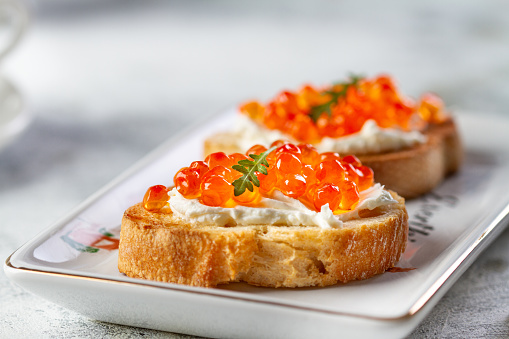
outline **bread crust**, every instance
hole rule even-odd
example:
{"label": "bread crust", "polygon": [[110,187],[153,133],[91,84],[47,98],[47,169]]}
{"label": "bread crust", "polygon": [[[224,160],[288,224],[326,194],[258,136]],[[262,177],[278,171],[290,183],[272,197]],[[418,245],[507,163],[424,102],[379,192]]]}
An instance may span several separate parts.
{"label": "bread crust", "polygon": [[[435,187],[447,176],[457,171],[463,161],[463,150],[459,134],[455,123],[451,118],[439,124],[430,124],[424,133],[428,138],[426,143],[397,151],[374,154],[357,155],[363,164],[370,167],[374,170],[375,180],[407,199],[415,198],[430,191]],[[238,145],[236,140],[238,137],[233,134],[224,132],[215,134],[204,141],[204,155],[221,151],[226,153],[245,152]]]}
{"label": "bread crust", "polygon": [[120,237],[118,266],[120,271],[131,277],[196,286],[213,287],[219,284],[243,281],[253,285],[269,287],[288,287],[325,286],[368,278],[381,273],[394,266],[406,248],[408,233],[408,217],[404,204],[404,199],[391,192],[398,203],[363,212],[362,218],[345,222],[342,228],[323,229],[316,226],[270,226],[266,225],[221,227],[186,223],[173,214],[147,212],[139,203],[126,210],[123,217]]}

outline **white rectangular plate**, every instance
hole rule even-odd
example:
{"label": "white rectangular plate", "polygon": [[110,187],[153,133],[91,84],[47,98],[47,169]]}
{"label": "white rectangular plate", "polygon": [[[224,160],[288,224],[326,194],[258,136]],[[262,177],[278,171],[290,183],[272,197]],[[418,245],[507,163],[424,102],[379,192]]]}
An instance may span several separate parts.
{"label": "white rectangular plate", "polygon": [[218,337],[297,338],[346,336],[387,338],[400,337],[411,332],[452,284],[479,254],[506,226],[509,212],[509,179],[509,119],[483,114],[458,114],[457,119],[465,143],[466,159],[461,171],[448,179],[431,193],[406,203],[410,218],[409,246],[398,264],[402,272],[389,272],[367,280],[321,288],[281,289],[262,288],[236,283],[212,289],[185,286],[128,278],[117,271],[117,250],[120,221],[125,209],[141,200],[146,189],[155,184],[170,184],[173,174],[180,168],[202,157],[203,138],[230,127],[234,113],[230,111],[186,132],[164,144],[60,221],[12,254],[7,260],[4,268],[9,277],[27,290],[95,319],[115,323],[197,335]]}

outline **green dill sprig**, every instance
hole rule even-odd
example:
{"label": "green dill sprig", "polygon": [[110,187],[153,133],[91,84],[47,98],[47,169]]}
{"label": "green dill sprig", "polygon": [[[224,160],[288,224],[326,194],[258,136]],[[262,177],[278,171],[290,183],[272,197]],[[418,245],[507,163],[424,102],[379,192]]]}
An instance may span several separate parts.
{"label": "green dill sprig", "polygon": [[[331,99],[325,103],[315,106],[311,107],[309,115],[315,124],[322,114],[326,113],[330,118],[332,114],[332,106],[337,103],[338,100],[345,97],[350,86],[357,87],[360,80],[364,78],[361,76],[351,75],[349,81],[342,83],[335,83],[330,90],[324,91],[321,95],[330,95]],[[335,91],[333,87],[341,86],[339,91]]]}
{"label": "green dill sprig", "polygon": [[265,175],[269,174],[268,173],[267,169],[269,165],[266,158],[269,154],[277,148],[277,146],[275,146],[258,155],[256,154],[248,154],[254,160],[246,160],[248,159],[240,160],[237,164],[232,166],[232,170],[233,169],[243,174],[241,177],[233,181],[232,184],[234,187],[234,195],[238,196],[244,193],[246,189],[253,192],[253,185],[259,187],[260,183],[257,177],[255,172],[259,172]]}

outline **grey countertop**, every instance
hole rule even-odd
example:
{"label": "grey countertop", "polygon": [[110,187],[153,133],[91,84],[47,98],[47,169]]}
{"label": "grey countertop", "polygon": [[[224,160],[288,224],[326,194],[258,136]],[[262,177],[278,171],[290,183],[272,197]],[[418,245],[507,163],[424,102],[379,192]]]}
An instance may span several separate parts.
{"label": "grey countertop", "polygon": [[[250,98],[266,99],[282,88],[295,88],[305,82],[324,84],[343,78],[351,72],[372,75],[384,72],[394,75],[403,91],[414,96],[429,90],[439,93],[453,110],[487,111],[508,115],[509,95],[509,3],[505,1],[470,1],[382,2],[284,1],[236,2],[80,1],[72,2],[53,0],[42,3],[28,3],[32,11],[32,25],[24,41],[2,64],[2,74],[15,84],[23,95],[32,120],[26,130],[12,143],[0,151],[0,258],[4,258],[173,134],[197,120]],[[499,236],[454,285],[410,337],[415,338],[500,338],[509,336],[509,228]],[[188,336],[97,322],[32,295],[10,282],[0,270],[0,337],[133,337],[142,336],[184,338]]]}

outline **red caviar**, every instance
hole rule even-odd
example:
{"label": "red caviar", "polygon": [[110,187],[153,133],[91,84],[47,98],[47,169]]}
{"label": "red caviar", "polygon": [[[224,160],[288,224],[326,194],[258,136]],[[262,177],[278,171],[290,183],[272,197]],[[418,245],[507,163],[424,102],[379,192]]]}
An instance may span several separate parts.
{"label": "red caviar", "polygon": [[285,176],[278,180],[276,188],[280,190],[284,194],[288,196],[293,198],[297,198],[305,194],[306,190],[306,180],[302,175],[298,174],[290,174]]}
{"label": "red caviar", "polygon": [[227,166],[230,164],[230,160],[228,156],[223,152],[218,152],[208,155],[205,159],[205,163],[210,167],[208,168],[213,168],[218,165]]}
{"label": "red caviar", "polygon": [[202,182],[200,187],[201,191],[200,202],[204,204],[210,206],[223,206],[233,195],[233,187],[225,177],[218,175],[214,175],[207,178]]}
{"label": "red caviar", "polygon": [[329,183],[340,182],[344,180],[346,171],[343,165],[340,160],[327,160],[319,163],[316,169],[316,179],[320,182],[325,183]]}
{"label": "red caviar", "polygon": [[204,175],[209,169],[209,166],[203,161],[193,161],[189,167],[189,168],[194,169],[197,171],[200,177]]}
{"label": "red caviar", "polygon": [[233,153],[228,156],[229,160],[229,166],[230,168],[237,163],[242,160],[246,160],[250,159],[245,155],[241,153]]}
{"label": "red caviar", "polygon": [[315,166],[320,160],[320,155],[316,149],[312,145],[308,144],[302,144],[298,146],[301,152],[301,158],[303,163],[308,165]]}
{"label": "red caviar", "polygon": [[156,185],[149,188],[146,193],[143,199],[143,205],[146,210],[151,211],[158,211],[162,209],[166,205],[169,198],[168,193],[168,189],[163,185]]}
{"label": "red caviar", "polygon": [[317,187],[313,195],[313,202],[316,210],[320,210],[323,205],[328,204],[330,209],[334,211],[338,208],[341,201],[341,192],[338,186],[334,184],[330,183],[323,183]]}
{"label": "red caviar", "polygon": [[302,162],[296,154],[288,152],[282,152],[277,156],[276,161],[276,166],[278,177],[284,177],[288,175],[297,174],[301,174],[302,170]]}
{"label": "red caviar", "polygon": [[342,210],[347,210],[351,209],[353,205],[359,201],[359,192],[358,187],[353,181],[345,180],[340,184],[339,189],[342,193],[340,202],[339,203],[339,208],[344,209]]}
{"label": "red caviar", "polygon": [[251,154],[256,154],[258,155],[266,151],[267,149],[266,147],[262,145],[257,144],[253,146],[245,153],[248,157]]}
{"label": "red caviar", "polygon": [[260,182],[260,191],[263,193],[269,193],[273,191],[273,190],[276,186],[277,180],[278,180],[276,171],[273,166],[272,166],[268,168],[268,172],[267,175],[262,174],[258,172],[256,174]]}
{"label": "red caviar", "polygon": [[[231,167],[243,160],[254,160],[245,155],[238,153],[227,155],[221,152],[211,154],[203,161],[196,161],[178,171],[174,178],[174,184],[177,190],[185,197],[190,199],[197,198],[203,205],[225,207],[232,207],[238,204],[252,206],[257,204],[262,197],[271,197],[275,189],[292,198],[298,199],[308,207],[319,212],[323,205],[328,204],[332,211],[338,213],[355,208],[359,200],[359,192],[371,187],[374,183],[373,172],[370,168],[363,165],[357,157],[350,155],[343,157],[336,153],[330,152],[320,154],[314,147],[308,144],[294,145],[277,140],[273,145],[278,147],[267,156],[267,162],[272,157],[272,164],[267,168],[267,174],[254,172],[259,182],[253,185],[253,191],[247,190],[235,197],[233,181],[244,175]],[[157,211],[164,207],[169,199],[168,190],[165,186],[159,185],[150,188],[145,196],[143,203],[146,210]],[[245,153],[260,155],[268,149],[260,145],[255,145]]]}
{"label": "red caviar", "polygon": [[187,167],[184,167],[175,174],[174,178],[174,182],[177,189],[184,197],[189,198],[195,198],[199,195],[200,191],[200,172],[196,169],[191,168]]}
{"label": "red caviar", "polygon": [[306,85],[296,92],[284,91],[280,93],[271,101],[265,105],[255,101],[248,102],[240,106],[240,112],[270,129],[277,129],[290,136],[297,141],[305,143],[318,143],[324,137],[336,138],[358,132],[367,120],[374,120],[382,128],[396,127],[406,130],[423,128],[427,123],[435,123],[442,122],[447,119],[443,102],[437,95],[425,93],[417,103],[413,100],[399,92],[393,79],[385,74],[372,78],[364,78],[353,83],[337,84],[323,88],[316,88],[310,85]]}
{"label": "red caviar", "polygon": [[369,167],[365,166],[360,166],[356,168],[361,174],[358,174],[358,181],[357,179],[359,190],[362,191],[372,186],[374,178],[374,174],[373,170]]}
{"label": "red caviar", "polygon": [[249,205],[250,204],[254,204],[260,200],[261,199],[261,195],[259,191],[260,190],[257,186],[253,187],[253,192],[246,190],[245,192],[238,196],[234,196],[232,197],[235,202],[239,204]]}

